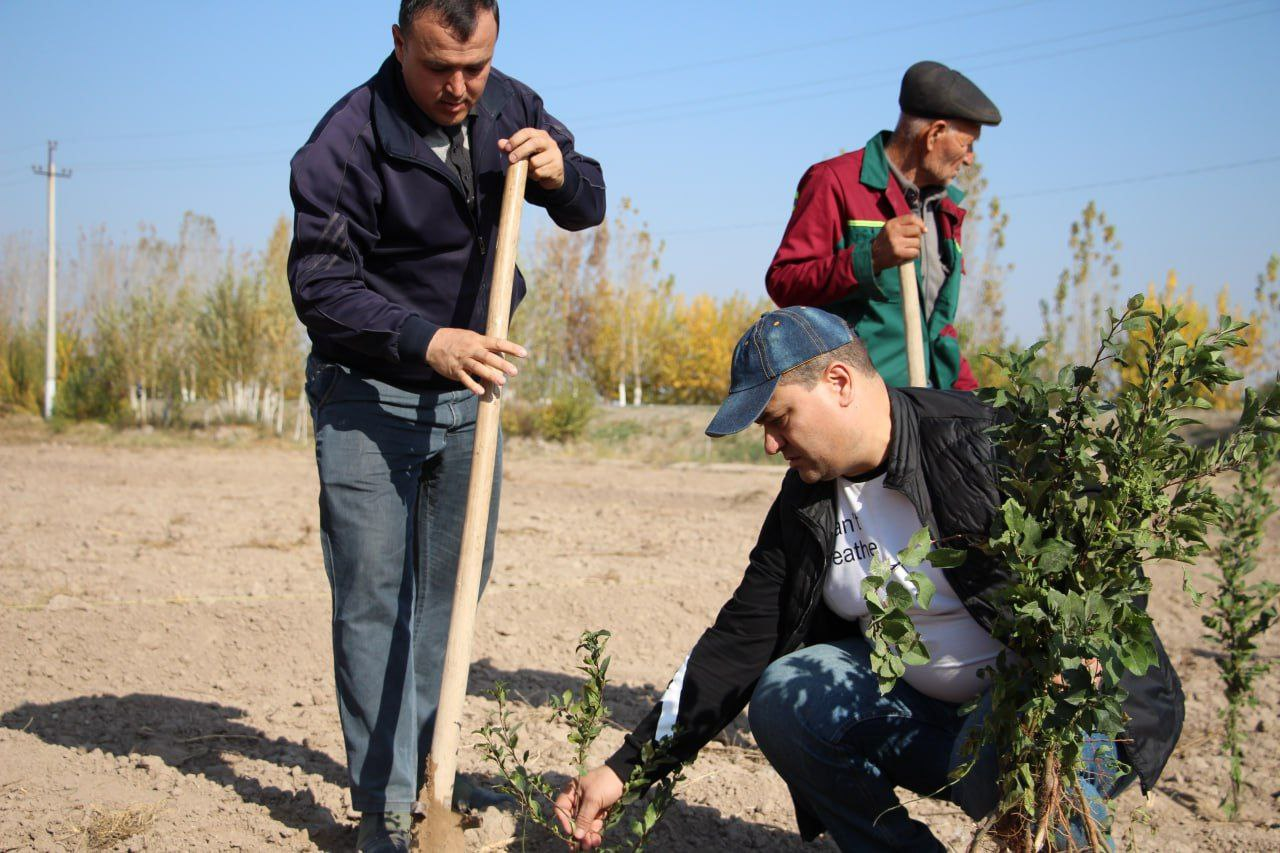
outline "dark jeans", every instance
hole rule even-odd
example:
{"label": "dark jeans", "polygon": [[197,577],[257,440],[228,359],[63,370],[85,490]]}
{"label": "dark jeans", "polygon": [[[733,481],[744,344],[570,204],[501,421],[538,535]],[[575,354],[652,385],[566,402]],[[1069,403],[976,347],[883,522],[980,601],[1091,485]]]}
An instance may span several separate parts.
{"label": "dark jeans", "polygon": [[[346,746],[353,807],[361,812],[408,811],[420,788],[425,757],[430,748],[448,631],[470,471],[478,399],[470,392],[411,393],[312,356],[307,364],[307,390],[314,422],[320,486],[320,526],[325,565],[332,591],[332,634],[339,710]],[[499,445],[483,570],[484,582],[489,574],[499,502],[502,451]]]}
{"label": "dark jeans", "polygon": [[[948,772],[962,762],[961,747],[973,726],[981,724],[982,707],[965,717],[957,713],[961,706],[924,696],[902,680],[884,696],[870,667],[868,644],[861,637],[808,647],[777,660],[766,669],[752,697],[749,712],[751,729],[763,753],[788,785],[797,802],[819,819],[842,851],[946,851],[924,824],[910,818],[893,791],[897,785],[917,794],[957,802],[973,819],[981,819],[997,805],[998,766],[990,749],[957,784],[948,785]],[[1101,738],[1088,740],[1083,783],[1093,816],[1106,827],[1106,800],[1124,786],[1116,782],[1114,744]],[[1077,844],[1083,844],[1083,826],[1072,826]]]}

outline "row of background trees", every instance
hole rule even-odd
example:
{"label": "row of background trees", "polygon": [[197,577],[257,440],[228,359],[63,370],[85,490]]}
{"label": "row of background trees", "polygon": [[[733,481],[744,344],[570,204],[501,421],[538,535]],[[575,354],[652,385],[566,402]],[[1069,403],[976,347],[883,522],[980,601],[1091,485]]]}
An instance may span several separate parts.
{"label": "row of background trees", "polygon": [[[60,267],[63,292],[71,295],[58,321],[59,392],[55,407],[61,417],[141,424],[257,422],[279,433],[305,434],[302,364],[306,341],[290,302],[285,270],[290,234],[282,217],[260,251],[236,251],[223,243],[212,219],[187,213],[173,241],[145,227],[132,243],[117,242],[104,229],[82,234]],[[602,227],[584,233],[539,232],[522,260],[530,291],[513,324],[512,336],[532,351],[513,399],[527,406],[549,401],[690,404],[719,402],[727,388],[731,350],[739,334],[770,303],[758,295],[684,295],[662,268],[663,248],[625,198],[616,216]],[[1096,346],[1096,330],[1106,307],[1117,305],[1121,292],[1117,230],[1092,201],[1069,229],[1070,262],[1040,309],[1048,364],[1079,360]],[[1005,324],[1004,286],[1013,268],[1001,258],[1010,217],[976,165],[961,178],[970,199],[964,249],[967,271],[959,324],[963,347],[983,384],[995,381],[991,365],[978,354],[1031,343],[1011,336]],[[0,243],[0,407],[37,413],[43,385],[43,252],[32,235],[12,235]],[[1237,352],[1235,366],[1252,380],[1280,369],[1274,346],[1280,315],[1280,257],[1272,256],[1258,278],[1254,303],[1247,311],[1231,305],[1225,285],[1215,309],[1250,321],[1249,347]],[[1149,303],[1181,304],[1196,333],[1210,324],[1210,312],[1170,271],[1163,289],[1148,288]],[[1221,409],[1238,405],[1240,390],[1232,387],[1212,400]]]}

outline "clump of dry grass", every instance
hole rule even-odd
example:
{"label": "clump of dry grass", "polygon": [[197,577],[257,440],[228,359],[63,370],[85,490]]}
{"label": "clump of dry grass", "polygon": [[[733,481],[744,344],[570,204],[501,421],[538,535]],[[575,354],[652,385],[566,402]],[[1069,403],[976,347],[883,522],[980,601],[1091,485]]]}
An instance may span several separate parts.
{"label": "clump of dry grass", "polygon": [[74,829],[60,840],[68,849],[95,850],[109,849],[126,840],[147,833],[154,825],[156,820],[167,804],[163,801],[153,803],[137,804],[121,809],[106,809],[92,804],[88,809],[83,826]]}

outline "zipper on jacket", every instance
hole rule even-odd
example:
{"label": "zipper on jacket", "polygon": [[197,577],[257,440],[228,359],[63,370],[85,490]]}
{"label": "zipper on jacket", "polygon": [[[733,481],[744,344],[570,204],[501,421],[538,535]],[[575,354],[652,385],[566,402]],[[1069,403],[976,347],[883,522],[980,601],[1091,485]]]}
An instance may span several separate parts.
{"label": "zipper on jacket", "polygon": [[447,167],[443,170],[435,168],[425,160],[411,155],[403,154],[392,154],[395,158],[412,163],[425,169],[430,172],[436,172],[443,175],[451,188],[462,200],[463,206],[467,211],[469,220],[472,226],[472,232],[477,242],[479,254],[483,257],[487,254],[487,244],[480,232],[478,209],[479,200],[477,192],[477,208],[473,208],[467,201],[459,178]]}
{"label": "zipper on jacket", "polygon": [[798,636],[802,635],[813,614],[820,599],[829,567],[828,555],[822,540],[823,531],[813,519],[797,509],[796,514],[800,519],[803,525],[812,535],[814,544],[818,550],[818,570],[814,586],[809,595],[809,599],[795,629],[787,640],[786,647],[792,646]]}

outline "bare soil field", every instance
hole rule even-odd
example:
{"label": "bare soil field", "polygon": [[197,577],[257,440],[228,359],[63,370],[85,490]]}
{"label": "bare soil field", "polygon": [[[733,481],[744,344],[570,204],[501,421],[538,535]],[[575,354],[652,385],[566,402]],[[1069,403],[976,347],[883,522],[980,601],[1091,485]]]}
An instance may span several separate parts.
{"label": "bare soil field", "polygon": [[[57,434],[0,419],[0,851],[82,849],[92,846],[121,850],[347,850],[355,843],[331,668],[329,601],[316,529],[316,477],[309,449],[253,442],[91,439]],[[619,727],[607,729],[594,750],[602,759],[647,709],[735,585],[781,474],[774,467],[591,460],[515,440],[509,444],[496,566],[481,610],[465,729],[472,732],[495,708],[483,692],[499,680],[509,683],[535,767],[563,774],[572,760],[561,733],[548,722],[547,696],[577,686],[575,642],[582,629],[611,629],[612,690],[606,697]],[[1263,679],[1259,706],[1249,711],[1248,782],[1242,818],[1227,824],[1216,809],[1228,768],[1216,745],[1221,702],[1213,651],[1205,645],[1197,611],[1180,590],[1181,571],[1158,567],[1152,609],[1188,692],[1187,725],[1178,751],[1149,801],[1132,788],[1121,799],[1117,846],[1163,851],[1280,849],[1280,672]],[[796,835],[787,790],[754,748],[744,722],[703,751],[654,847],[662,851],[835,850],[826,840],[807,846]],[[964,849],[971,827],[949,804],[925,800],[907,806],[953,848]],[[521,850],[510,817],[491,810],[471,837],[474,850]],[[1280,581],[1274,523],[1263,576]],[[460,756],[465,770],[488,773],[470,747]],[[1262,654],[1280,656],[1280,631],[1264,640]],[[531,835],[528,850],[553,849]]]}

